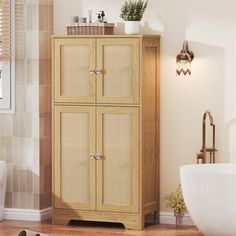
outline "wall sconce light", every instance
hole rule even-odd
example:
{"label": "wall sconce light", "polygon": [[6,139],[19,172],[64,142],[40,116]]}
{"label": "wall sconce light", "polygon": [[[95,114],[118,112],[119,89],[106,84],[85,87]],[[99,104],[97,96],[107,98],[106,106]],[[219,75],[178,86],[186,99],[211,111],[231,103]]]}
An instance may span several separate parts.
{"label": "wall sconce light", "polygon": [[183,44],[183,48],[179,54],[177,55],[176,60],[176,67],[177,65],[176,71],[177,75],[181,75],[181,73],[186,76],[187,74],[191,75],[191,63],[194,57],[194,56],[193,52],[188,49],[188,42],[185,40]]}

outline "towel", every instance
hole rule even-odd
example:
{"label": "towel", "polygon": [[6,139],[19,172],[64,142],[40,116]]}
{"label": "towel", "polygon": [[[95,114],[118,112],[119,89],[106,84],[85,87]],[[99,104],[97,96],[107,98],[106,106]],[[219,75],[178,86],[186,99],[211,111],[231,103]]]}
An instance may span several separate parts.
{"label": "towel", "polygon": [[22,231],[15,235],[13,236],[49,236],[49,234],[47,234],[35,232],[28,230],[22,230]]}
{"label": "towel", "polygon": [[74,236],[76,235],[66,234],[48,234],[37,232],[32,231],[28,230],[23,230],[18,233],[13,235],[14,236]]}

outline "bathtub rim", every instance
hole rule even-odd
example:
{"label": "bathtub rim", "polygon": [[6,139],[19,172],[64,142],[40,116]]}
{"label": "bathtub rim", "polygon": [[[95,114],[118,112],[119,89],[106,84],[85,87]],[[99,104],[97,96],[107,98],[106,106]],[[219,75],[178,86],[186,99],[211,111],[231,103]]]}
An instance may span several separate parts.
{"label": "bathtub rim", "polygon": [[228,174],[232,174],[236,175],[236,163],[215,163],[213,164],[191,164],[183,165],[179,167],[180,171],[180,173],[185,172],[198,172],[209,173]]}

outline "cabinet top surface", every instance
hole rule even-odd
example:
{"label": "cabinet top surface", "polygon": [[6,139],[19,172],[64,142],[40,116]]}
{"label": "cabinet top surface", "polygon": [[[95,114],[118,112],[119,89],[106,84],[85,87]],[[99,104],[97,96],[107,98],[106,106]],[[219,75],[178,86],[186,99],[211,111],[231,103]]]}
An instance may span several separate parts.
{"label": "cabinet top surface", "polygon": [[127,35],[123,34],[125,35],[119,34],[121,35],[52,35],[52,38],[56,39],[57,38],[160,38],[160,35],[143,35],[139,34],[131,35]]}

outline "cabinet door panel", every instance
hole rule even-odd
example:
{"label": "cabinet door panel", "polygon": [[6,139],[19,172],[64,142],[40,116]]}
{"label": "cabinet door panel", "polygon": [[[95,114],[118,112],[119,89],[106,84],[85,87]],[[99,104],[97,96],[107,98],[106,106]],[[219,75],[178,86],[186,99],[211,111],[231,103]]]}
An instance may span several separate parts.
{"label": "cabinet door panel", "polygon": [[54,162],[55,170],[55,196],[54,196],[56,208],[70,208],[90,210],[95,208],[95,160],[89,160],[89,154],[95,152],[95,110],[91,107],[69,107],[64,106],[60,107],[55,107],[55,164]]}
{"label": "cabinet door panel", "polygon": [[139,180],[139,123],[138,125],[139,117],[139,108],[122,108],[118,107],[114,108],[106,107],[99,107],[97,110],[97,152],[102,155],[101,160],[97,160],[97,209],[107,211],[134,212],[138,212]]}
{"label": "cabinet door panel", "polygon": [[98,103],[122,103],[139,104],[139,39],[120,39],[97,39],[97,68],[101,70],[101,74],[97,75],[97,99]]}
{"label": "cabinet door panel", "polygon": [[55,101],[58,102],[95,102],[95,75],[89,73],[89,70],[95,68],[95,39],[57,39],[55,41],[54,54],[55,66],[54,71],[55,75]]}

